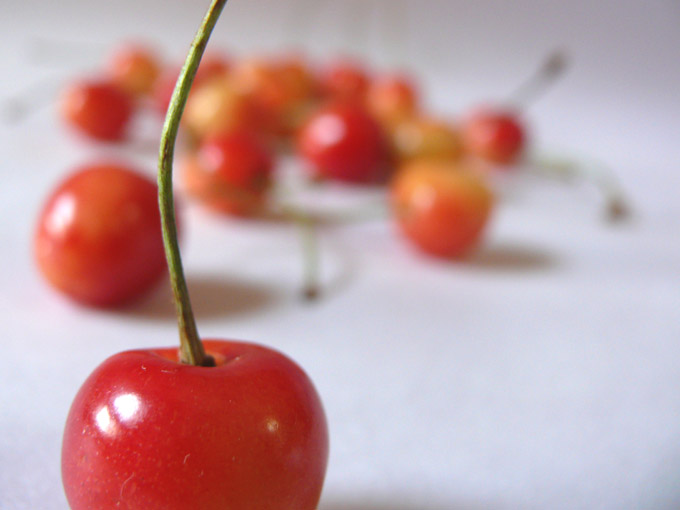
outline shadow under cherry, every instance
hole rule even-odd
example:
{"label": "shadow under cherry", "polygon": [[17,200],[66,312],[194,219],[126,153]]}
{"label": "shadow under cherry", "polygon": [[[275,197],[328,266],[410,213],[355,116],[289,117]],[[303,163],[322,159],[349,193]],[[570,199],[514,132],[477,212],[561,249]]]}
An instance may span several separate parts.
{"label": "shadow under cherry", "polygon": [[[226,278],[204,274],[194,275],[189,274],[186,278],[194,314],[197,320],[213,319],[253,314],[273,305],[280,297],[275,289],[264,285],[234,278]],[[176,313],[170,285],[165,282],[143,299],[122,310],[125,314],[146,319],[163,321],[167,320],[176,321]]]}
{"label": "shadow under cherry", "polygon": [[481,248],[470,256],[466,261],[468,265],[474,268],[485,270],[503,272],[538,271],[543,271],[557,267],[560,264],[558,258],[553,254],[539,247],[514,244],[498,244]]}

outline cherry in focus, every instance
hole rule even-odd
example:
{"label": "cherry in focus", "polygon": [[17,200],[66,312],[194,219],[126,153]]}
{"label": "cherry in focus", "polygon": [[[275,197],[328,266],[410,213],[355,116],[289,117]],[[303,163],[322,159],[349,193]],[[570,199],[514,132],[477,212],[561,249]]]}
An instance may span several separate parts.
{"label": "cherry in focus", "polygon": [[434,256],[447,258],[460,257],[468,253],[478,242],[488,221],[493,204],[493,197],[482,176],[458,163],[429,160],[415,162],[407,165],[396,175],[391,187],[392,205],[396,221],[402,234],[420,250]]}
{"label": "cherry in focus", "polygon": [[136,298],[156,284],[167,271],[161,234],[156,183],[135,171],[119,165],[100,164],[83,167],[62,182],[50,196],[39,218],[34,243],[36,261],[41,272],[55,288],[79,302],[96,306],[115,306]]}
{"label": "cherry in focus", "polygon": [[298,146],[300,155],[308,162],[315,176],[354,183],[378,183],[384,180],[389,170],[389,156],[387,148],[386,138],[380,125],[360,104],[353,102],[339,102],[322,107],[309,118],[299,133]]}
{"label": "cherry in focus", "polygon": [[526,143],[526,135],[524,127],[516,115],[510,111],[486,109],[482,109],[470,116],[463,125],[463,138],[466,149],[469,153],[488,163],[504,166],[516,164],[521,158],[524,152]]}
{"label": "cherry in focus", "polygon": [[75,83],[68,87],[61,96],[60,105],[60,112],[65,121],[79,132],[95,139],[107,141],[118,141],[124,139],[133,110],[133,103],[131,97],[110,81],[96,80],[83,80]]}
{"label": "cherry in focus", "polygon": [[255,214],[263,208],[271,182],[271,176],[273,168],[273,157],[267,146],[255,135],[247,131],[235,131],[206,139],[200,146],[197,152],[186,159],[183,166],[183,181],[188,192],[209,207],[222,213],[246,216]]}
{"label": "cherry in focus", "polygon": [[178,363],[177,349],[137,350],[114,355],[97,368],[82,386],[73,403],[67,419],[62,450],[62,474],[67,497],[72,510],[299,510],[316,510],[320,496],[328,457],[328,433],[324,412],[315,388],[305,373],[290,359],[271,349],[246,343],[208,340],[205,344],[206,352],[215,359],[216,367],[200,367]]}

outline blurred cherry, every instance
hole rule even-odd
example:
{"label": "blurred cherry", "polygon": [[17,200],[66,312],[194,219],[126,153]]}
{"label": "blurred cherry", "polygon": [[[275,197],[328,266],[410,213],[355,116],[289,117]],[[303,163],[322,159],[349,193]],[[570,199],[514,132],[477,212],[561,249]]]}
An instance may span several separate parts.
{"label": "blurred cherry", "polygon": [[298,141],[299,153],[307,162],[316,177],[326,178],[355,183],[377,183],[384,180],[389,170],[389,160],[385,136],[378,122],[359,104],[351,102],[339,102],[322,107],[310,117],[300,132]]}
{"label": "blurred cherry", "polygon": [[62,94],[59,103],[61,116],[67,123],[86,136],[100,140],[109,141],[119,141],[125,137],[128,125],[133,112],[133,105],[131,97],[109,81],[99,80],[82,80],[71,84]]}

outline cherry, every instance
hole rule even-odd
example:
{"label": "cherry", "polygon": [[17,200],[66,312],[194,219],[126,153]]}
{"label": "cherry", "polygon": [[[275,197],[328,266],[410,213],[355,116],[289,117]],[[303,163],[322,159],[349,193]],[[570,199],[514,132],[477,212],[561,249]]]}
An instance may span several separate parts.
{"label": "cherry", "polygon": [[184,183],[188,192],[198,198],[206,205],[215,210],[229,214],[242,215],[252,215],[262,210],[267,192],[270,188],[273,165],[273,157],[266,145],[261,142],[256,135],[246,131],[238,131],[208,138],[201,144],[197,152],[186,159],[183,170]]}
{"label": "cherry", "polygon": [[150,288],[162,277],[166,266],[160,227],[160,218],[157,205],[157,188],[154,182],[127,167],[111,164],[95,164],[80,168],[59,185],[49,198],[39,217],[35,238],[35,257],[42,274],[57,289],[81,303],[97,306],[115,306],[135,298]]}
{"label": "cherry", "polygon": [[299,134],[298,145],[300,154],[310,165],[315,176],[355,183],[380,183],[386,176],[388,168],[388,154],[385,136],[380,126],[361,105],[351,102],[339,102],[322,107],[309,118]]}
{"label": "cherry", "polygon": [[444,258],[460,257],[469,252],[479,240],[487,223],[493,204],[493,196],[482,177],[478,174],[460,163],[426,160],[421,160],[409,164],[398,172],[391,186],[391,198],[396,221],[402,234],[419,249],[428,254]]}
{"label": "cherry", "polygon": [[257,106],[248,95],[238,89],[228,77],[216,77],[202,84],[198,85],[192,92],[187,103],[183,121],[188,132],[197,140],[201,140],[206,137],[234,130],[243,129],[258,130],[262,123],[262,115]]}
{"label": "cherry", "polygon": [[524,128],[516,114],[510,111],[483,109],[470,116],[465,122],[463,126],[464,141],[467,151],[485,161],[498,165],[512,165],[519,161],[524,151],[527,137]]}
{"label": "cherry", "polygon": [[561,52],[557,51],[549,55],[539,67],[512,95],[508,102],[509,106],[496,108],[486,107],[480,109],[468,117],[463,126],[463,138],[467,151],[481,160],[494,165],[506,166],[516,164],[524,154],[527,138],[526,129],[520,117],[520,113],[545,92],[549,87],[565,70],[567,63],[567,57]]}
{"label": "cherry", "polygon": [[149,94],[153,89],[160,72],[160,67],[158,59],[151,49],[137,44],[126,44],[115,51],[111,57],[108,66],[108,72],[112,81],[124,91],[135,96],[143,96]]}
{"label": "cherry", "polygon": [[402,162],[425,158],[430,159],[456,160],[462,157],[464,151],[460,133],[456,127],[449,123],[438,119],[422,116],[403,119],[391,126],[390,132],[393,149],[397,158]]}
{"label": "cherry", "polygon": [[110,357],[90,375],[77,394],[68,415],[62,450],[62,475],[71,510],[103,510],[123,508],[130,510],[315,510],[319,500],[328,454],[328,441],[325,417],[319,398],[309,378],[294,362],[273,350],[247,343],[204,340],[206,352],[214,358],[216,367],[200,367],[179,363],[177,349],[155,349],[124,352]]}
{"label": "cherry", "polygon": [[117,141],[123,138],[133,111],[133,104],[131,98],[110,81],[94,80],[84,80],[73,84],[66,89],[61,97],[60,110],[65,121],[82,133],[96,139],[108,141]]}
{"label": "cherry", "polygon": [[158,349],[131,351],[112,356],[96,369],[78,392],[67,418],[62,449],[62,475],[65,492],[72,510],[192,510],[316,510],[320,496],[328,457],[328,430],[321,402],[310,380],[294,362],[269,348],[242,343],[212,340],[203,344],[199,338],[180,258],[175,220],[172,180],[174,150],[181,114],[204,47],[227,0],[213,0],[192,45],[164,125],[159,153],[159,198],[162,232],[179,323],[180,349]]}
{"label": "cherry", "polygon": [[366,94],[366,100],[369,111],[380,121],[389,126],[416,114],[418,109],[418,96],[415,86],[409,77],[397,75],[385,75],[372,80]]}
{"label": "cherry", "polygon": [[367,73],[359,63],[347,58],[334,61],[322,74],[320,78],[321,86],[324,95],[332,100],[344,100],[363,101],[369,85],[369,78]]}

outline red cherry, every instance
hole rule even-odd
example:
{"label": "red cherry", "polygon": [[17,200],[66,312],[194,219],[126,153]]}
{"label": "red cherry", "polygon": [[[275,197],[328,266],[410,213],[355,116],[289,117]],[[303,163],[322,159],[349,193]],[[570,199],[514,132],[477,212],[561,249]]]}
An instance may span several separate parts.
{"label": "red cherry", "polygon": [[459,257],[467,253],[478,241],[488,220],[493,203],[493,195],[480,175],[457,163],[431,160],[422,160],[408,165],[397,174],[391,186],[391,197],[396,220],[403,235],[423,252],[440,257]]}
{"label": "red cherry", "polygon": [[307,160],[316,176],[329,178],[354,183],[375,183],[384,180],[388,169],[388,155],[386,138],[380,126],[366,111],[360,104],[344,102],[325,106],[318,110],[303,127],[299,135],[299,149],[301,156]]}
{"label": "red cherry", "polygon": [[50,196],[39,218],[35,239],[35,255],[38,266],[45,277],[57,289],[81,303],[98,306],[114,306],[136,298],[156,283],[165,273],[166,264],[161,233],[156,185],[153,181],[125,167],[111,164],[98,164],[81,168],[65,180]]}
{"label": "red cherry", "polygon": [[320,79],[322,90],[325,96],[333,100],[349,100],[362,101],[365,95],[369,85],[369,79],[367,73],[360,64],[349,59],[342,59],[335,62],[325,70]]}
{"label": "red cherry", "polygon": [[111,82],[90,80],[77,82],[66,89],[61,98],[60,111],[65,121],[82,133],[96,139],[111,141],[117,141],[123,138],[129,121],[133,112],[133,104],[131,98]]}
{"label": "red cherry", "polygon": [[155,82],[158,77],[160,70],[158,59],[151,49],[135,44],[127,44],[117,49],[117,50],[111,57],[108,68],[109,73],[112,81],[124,91],[135,96],[142,96],[150,93],[153,89]]}
{"label": "red cherry", "polygon": [[197,153],[191,156],[185,161],[183,174],[184,182],[188,192],[200,199],[203,203],[216,210],[227,214],[248,215],[255,213],[262,208],[266,194],[271,184],[271,175],[273,167],[272,155],[265,145],[253,134],[242,130],[206,139],[201,145]]}
{"label": "red cherry", "polygon": [[484,161],[499,165],[511,165],[517,162],[521,157],[525,147],[526,139],[524,128],[516,116],[510,112],[503,111],[481,110],[467,119],[463,126],[463,137],[466,148],[469,152]]}
{"label": "red cherry", "polygon": [[284,355],[267,348],[246,343],[211,340],[204,343],[207,353],[215,357],[216,367],[200,367],[178,363],[178,349],[137,350],[117,354],[108,359],[94,371],[79,390],[67,418],[62,450],[62,478],[71,510],[192,510],[315,510],[320,497],[328,457],[328,431],[322,405],[312,383],[302,369]]}

